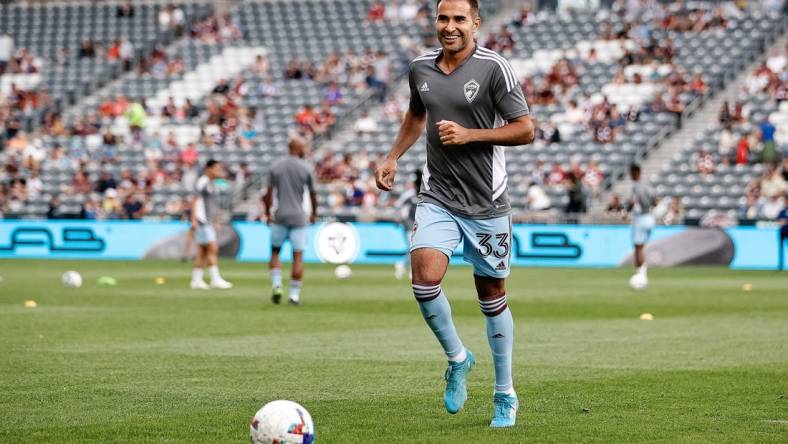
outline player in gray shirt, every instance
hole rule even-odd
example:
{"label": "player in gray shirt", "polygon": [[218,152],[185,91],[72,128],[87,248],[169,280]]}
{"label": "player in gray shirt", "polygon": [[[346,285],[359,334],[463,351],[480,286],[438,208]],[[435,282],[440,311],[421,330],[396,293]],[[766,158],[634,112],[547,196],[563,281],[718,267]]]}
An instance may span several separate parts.
{"label": "player in gray shirt", "polygon": [[518,403],[511,377],[513,322],[506,300],[505,279],[509,273],[511,246],[511,209],[508,198],[504,146],[524,145],[533,141],[534,129],[519,81],[508,62],[497,53],[477,46],[474,37],[481,23],[477,0],[438,0],[435,26],[441,47],[414,59],[410,65],[409,81],[411,93],[410,104],[393,147],[386,159],[376,171],[376,183],[381,190],[390,191],[397,171],[397,161],[417,140],[426,126],[427,136],[427,158],[413,232],[411,250],[413,291],[425,320],[438,339],[449,361],[443,403],[450,414],[461,409],[467,397],[466,376],[475,362],[474,354],[463,346],[454,326],[448,301],[440,285],[445,274],[452,251],[463,240],[465,260],[473,264],[477,293],[482,312],[486,315],[487,333],[495,368],[495,388],[492,427],[509,427],[515,424]]}
{"label": "player in gray shirt", "polygon": [[[218,248],[216,228],[218,225],[215,180],[224,176],[225,172],[220,162],[210,158],[206,163],[203,174],[198,179],[195,184],[195,188],[191,206],[191,226],[197,246],[197,251],[192,272],[192,277],[190,285],[192,289],[207,289],[211,288],[228,289],[233,286],[221,277],[218,266]],[[210,287],[203,280],[204,267],[208,267],[211,282]]]}
{"label": "player in gray shirt", "polygon": [[[279,304],[283,293],[281,267],[279,255],[285,241],[289,239],[293,252],[293,261],[290,286],[290,303],[296,305],[300,304],[300,292],[304,270],[303,261],[303,252],[306,246],[308,226],[316,221],[317,201],[314,185],[315,181],[312,166],[304,160],[307,150],[306,142],[299,138],[292,138],[289,143],[289,154],[272,165],[267,181],[267,189],[263,197],[266,220],[271,229],[271,239],[272,251],[269,265],[272,282],[272,302]],[[311,203],[311,212],[308,217],[304,207],[304,195],[308,191]],[[273,218],[271,213],[275,207]]]}
{"label": "player in gray shirt", "polygon": [[635,252],[634,257],[634,261],[636,269],[636,277],[632,279],[641,279],[643,288],[647,285],[647,267],[645,259],[645,245],[648,241],[655,224],[655,218],[652,211],[658,200],[654,191],[641,177],[641,169],[639,165],[633,164],[630,168],[630,174],[632,185],[631,195],[627,203],[627,208],[630,215],[632,226],[632,236]]}

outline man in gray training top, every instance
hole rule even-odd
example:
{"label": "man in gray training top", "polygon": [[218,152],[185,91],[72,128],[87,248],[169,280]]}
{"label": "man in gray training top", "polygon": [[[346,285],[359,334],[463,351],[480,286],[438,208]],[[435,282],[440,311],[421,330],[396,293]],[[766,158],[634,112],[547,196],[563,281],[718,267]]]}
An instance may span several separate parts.
{"label": "man in gray training top", "polygon": [[634,255],[634,262],[637,274],[643,279],[643,283],[647,286],[647,266],[645,260],[645,245],[648,241],[655,224],[655,218],[652,211],[657,202],[657,198],[655,193],[651,187],[641,179],[641,169],[639,165],[635,164],[630,166],[630,175],[632,183],[632,189],[630,198],[627,204],[627,210],[629,211],[632,225],[632,238],[635,250]]}
{"label": "man in gray training top", "polygon": [[393,147],[376,172],[376,181],[379,188],[388,192],[392,187],[399,159],[416,141],[427,125],[427,157],[410,249],[412,264],[412,288],[424,318],[438,339],[449,361],[445,377],[444,405],[449,413],[457,413],[467,399],[466,376],[476,361],[472,352],[464,347],[453,324],[450,306],[441,286],[453,250],[463,239],[465,260],[473,264],[476,288],[481,310],[486,315],[488,339],[496,371],[491,427],[507,427],[515,425],[518,403],[512,380],[513,320],[506,301],[505,278],[509,275],[511,246],[511,210],[507,193],[507,179],[503,146],[525,145],[533,141],[534,130],[519,82],[508,62],[497,53],[477,46],[474,37],[480,26],[478,0],[437,0],[436,33],[442,47],[414,59],[410,65],[410,104]]}
{"label": "man in gray training top", "polygon": [[[221,277],[218,266],[218,248],[216,227],[218,226],[216,195],[214,180],[224,177],[225,173],[221,163],[211,158],[206,163],[203,175],[199,177],[195,184],[195,192],[191,205],[191,230],[194,234],[194,239],[198,246],[195,258],[190,285],[192,289],[207,289],[211,288],[228,289],[233,285]],[[210,287],[203,280],[204,267],[208,267],[211,282]]]}
{"label": "man in gray training top", "polygon": [[[283,292],[281,266],[279,254],[285,241],[289,239],[293,252],[293,260],[290,287],[290,303],[296,305],[300,304],[300,292],[304,270],[303,261],[303,253],[307,239],[308,225],[316,221],[317,201],[314,185],[313,168],[303,159],[306,154],[307,146],[305,140],[298,138],[292,138],[289,143],[289,155],[273,164],[268,177],[267,189],[263,197],[266,220],[271,228],[271,237],[272,251],[269,265],[272,282],[272,302],[279,305]],[[311,215],[307,217],[303,201],[305,190],[309,192],[311,203]],[[276,205],[273,219],[271,215],[275,195]]]}

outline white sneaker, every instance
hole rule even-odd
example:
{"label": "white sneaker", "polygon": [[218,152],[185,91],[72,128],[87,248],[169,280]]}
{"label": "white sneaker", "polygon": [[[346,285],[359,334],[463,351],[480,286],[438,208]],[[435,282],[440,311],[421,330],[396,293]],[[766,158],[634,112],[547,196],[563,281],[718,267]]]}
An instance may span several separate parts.
{"label": "white sneaker", "polygon": [[196,281],[192,280],[190,284],[191,289],[207,290],[211,288],[203,281],[202,280]]}
{"label": "white sneaker", "polygon": [[222,280],[212,281],[210,285],[211,288],[222,289],[229,289],[233,287],[231,283],[221,279]]}

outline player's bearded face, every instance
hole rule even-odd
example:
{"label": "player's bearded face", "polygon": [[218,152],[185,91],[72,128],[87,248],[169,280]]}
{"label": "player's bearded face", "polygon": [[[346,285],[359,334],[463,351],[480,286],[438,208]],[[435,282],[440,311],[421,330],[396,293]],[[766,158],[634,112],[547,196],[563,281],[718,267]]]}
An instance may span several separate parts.
{"label": "player's bearded face", "polygon": [[437,36],[445,52],[455,53],[462,52],[471,42],[480,22],[478,15],[472,10],[468,2],[461,0],[444,0],[439,5],[436,20],[436,30]]}

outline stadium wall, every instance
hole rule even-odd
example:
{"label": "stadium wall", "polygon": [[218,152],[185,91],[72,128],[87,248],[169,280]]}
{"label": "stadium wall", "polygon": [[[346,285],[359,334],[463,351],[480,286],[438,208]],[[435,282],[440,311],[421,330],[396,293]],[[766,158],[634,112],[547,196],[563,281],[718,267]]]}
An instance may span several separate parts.
{"label": "stadium wall", "polygon": [[[179,222],[71,221],[20,221],[0,221],[0,258],[73,259],[122,259],[177,258],[183,253],[188,225]],[[722,230],[678,226],[680,227],[656,227],[647,251],[648,260],[652,265],[669,266],[696,264],[717,264],[739,269],[775,269],[778,262],[778,232],[777,228],[737,227]],[[631,261],[630,227],[619,225],[539,225],[519,224],[513,226],[513,238],[510,244],[513,266],[582,267],[614,267],[626,265]],[[402,227],[392,223],[355,223],[338,232],[334,229],[338,224],[321,224],[310,227],[308,248],[304,258],[309,262],[318,262],[330,259],[370,264],[389,264],[402,259],[406,251],[407,239]],[[222,255],[242,261],[267,261],[270,254],[270,229],[264,223],[238,222],[221,229],[219,237]],[[463,263],[460,245],[451,262]],[[282,251],[285,261],[292,255],[287,244]]]}

